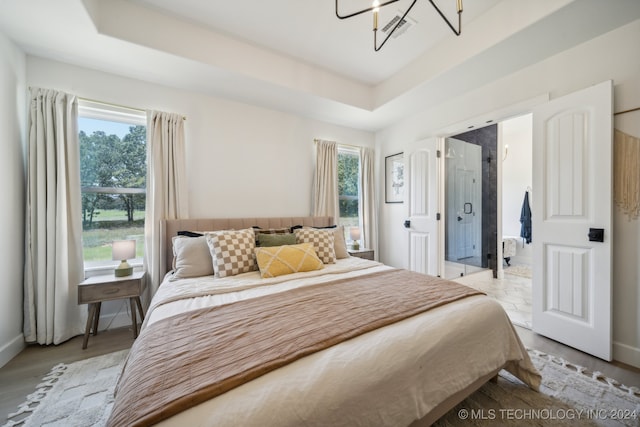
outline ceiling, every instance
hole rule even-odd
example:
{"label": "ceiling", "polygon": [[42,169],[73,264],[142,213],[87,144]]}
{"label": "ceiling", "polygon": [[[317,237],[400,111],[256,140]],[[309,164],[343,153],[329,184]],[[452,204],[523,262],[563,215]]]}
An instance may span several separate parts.
{"label": "ceiling", "polygon": [[[417,23],[400,37],[390,39],[381,51],[374,53],[371,13],[340,21],[335,15],[335,3],[330,0],[226,0],[0,0],[0,29],[26,53],[90,68],[302,115],[316,119],[375,132],[414,112],[434,108],[445,100],[462,94],[613,29],[640,18],[640,0],[618,0],[614,3],[595,0],[465,0],[461,37],[456,37],[427,0],[417,0],[409,17]],[[413,0],[400,0],[380,10],[380,27],[398,11],[406,9]],[[340,12],[345,13],[367,7],[371,0],[340,0]],[[455,0],[436,0],[446,15],[455,21]]]}
{"label": "ceiling", "polygon": [[[334,0],[274,0],[270,1],[176,0],[131,0],[135,3],[158,10],[205,26],[212,30],[297,59],[364,83],[373,85],[382,82],[445,38],[456,37],[426,0],[418,0],[408,16],[417,23],[400,37],[391,39],[381,51],[375,52],[373,48],[372,17],[370,12],[341,22],[336,16]],[[464,23],[467,24],[497,4],[500,0],[468,0],[464,5]],[[398,0],[397,2],[382,8],[379,13],[380,29],[399,11],[404,12],[414,0]],[[371,6],[371,0],[339,0],[340,14],[345,14],[366,8]],[[456,22],[455,0],[440,0],[441,6],[452,22]]]}

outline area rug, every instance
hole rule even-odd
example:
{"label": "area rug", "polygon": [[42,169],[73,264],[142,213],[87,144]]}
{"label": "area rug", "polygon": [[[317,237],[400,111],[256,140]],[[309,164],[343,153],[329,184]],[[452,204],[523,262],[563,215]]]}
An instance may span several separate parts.
{"label": "area rug", "polygon": [[507,274],[523,277],[530,278],[532,278],[532,271],[531,266],[525,265],[515,265],[504,268],[504,273]]}
{"label": "area rug", "polygon": [[[503,370],[497,383],[489,382],[438,421],[435,426],[592,426],[640,426],[640,389],[623,385],[596,372],[590,372],[583,368],[569,363],[562,359],[534,350],[528,350],[533,362],[542,375],[541,393],[537,393]],[[127,353],[125,350],[66,365],[58,365],[45,377],[35,393],[29,396],[27,400],[5,426],[65,426],[105,426],[113,403],[113,391]]]}
{"label": "area rug", "polygon": [[21,404],[16,412],[9,415],[8,420],[4,427],[18,426],[33,427],[68,427],[105,426],[113,404],[113,391],[122,369],[123,364],[129,349],[87,359],[69,364],[58,364],[44,377],[34,393],[28,395],[25,402]]}
{"label": "area rug", "polygon": [[569,363],[563,359],[535,350],[527,349],[532,360],[542,377],[542,382],[539,393],[534,392],[506,371],[501,371],[497,383],[488,382],[434,424],[439,427],[450,426],[609,426],[640,426],[640,388],[626,386],[597,372],[590,372],[586,368]]}

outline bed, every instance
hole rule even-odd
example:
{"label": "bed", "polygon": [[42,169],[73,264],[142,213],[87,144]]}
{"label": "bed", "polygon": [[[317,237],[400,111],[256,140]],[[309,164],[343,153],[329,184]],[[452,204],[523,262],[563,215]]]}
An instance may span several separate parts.
{"label": "bed", "polygon": [[[376,426],[429,425],[505,368],[532,388],[538,389],[540,378],[502,307],[489,297],[452,282],[392,268],[383,264],[346,255],[306,270],[269,277],[264,255],[283,250],[305,252],[304,257],[314,250],[319,260],[325,249],[306,236],[329,238],[335,254],[344,251],[331,217],[286,217],[278,218],[195,219],[166,221],[163,225],[162,253],[167,276],[152,300],[140,334],[132,348],[119,383],[109,425],[216,426],[350,426],[357,425]],[[226,230],[251,230],[267,242],[266,235],[296,226],[305,226],[295,231],[298,242],[290,247],[277,245],[254,251],[260,269],[226,276],[223,264],[212,274],[175,278],[182,264],[175,265],[173,245],[207,232],[214,268],[216,264],[215,236],[228,236]],[[424,286],[423,281],[433,282],[439,298],[446,294],[448,301],[432,301],[427,309],[401,306],[414,303]],[[401,301],[394,319],[355,333],[355,325],[375,311],[391,317],[396,298]],[[269,352],[285,331],[300,335],[282,340],[290,353],[270,359]],[[273,311],[286,307],[292,317],[275,326],[267,326]],[[274,328],[283,331],[266,337],[241,330],[239,325],[250,324],[257,329]],[[309,344],[312,329],[328,335],[334,326],[347,338],[335,339],[331,335]],[[325,309],[323,297],[330,307],[345,311],[336,317]],[[383,300],[377,293],[388,285],[395,286]],[[255,357],[269,358],[270,367],[253,361]],[[353,307],[346,302],[352,292],[356,295]],[[370,293],[381,302],[365,300]],[[249,356],[246,350],[265,348]],[[211,379],[219,375],[225,376],[224,381]],[[215,342],[209,342],[209,335],[216,335]],[[235,344],[247,339],[248,345]]]}

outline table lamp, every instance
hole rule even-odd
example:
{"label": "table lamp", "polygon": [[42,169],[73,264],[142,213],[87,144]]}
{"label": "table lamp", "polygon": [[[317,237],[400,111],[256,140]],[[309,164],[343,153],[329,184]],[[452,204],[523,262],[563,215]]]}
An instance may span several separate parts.
{"label": "table lamp", "polygon": [[135,258],[136,250],[136,240],[119,240],[117,241],[113,241],[112,246],[112,259],[122,261],[114,271],[115,277],[122,277],[131,275],[133,272],[133,267],[128,264],[127,260]]}
{"label": "table lamp", "polygon": [[361,237],[360,227],[351,227],[350,230],[350,235],[352,242],[352,248],[355,250],[359,250],[359,240]]}

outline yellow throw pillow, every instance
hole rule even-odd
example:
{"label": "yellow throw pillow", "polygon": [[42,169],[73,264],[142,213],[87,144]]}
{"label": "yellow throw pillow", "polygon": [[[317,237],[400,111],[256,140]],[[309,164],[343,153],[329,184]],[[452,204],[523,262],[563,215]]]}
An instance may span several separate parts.
{"label": "yellow throw pillow", "polygon": [[323,268],[323,264],[316,254],[313,244],[309,243],[303,243],[302,244],[266,247],[259,247],[255,249],[256,260],[262,277],[265,278],[274,277],[299,272],[318,270]]}

